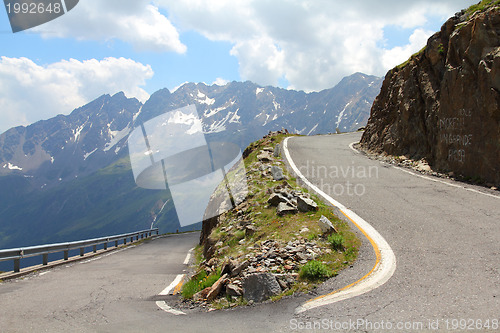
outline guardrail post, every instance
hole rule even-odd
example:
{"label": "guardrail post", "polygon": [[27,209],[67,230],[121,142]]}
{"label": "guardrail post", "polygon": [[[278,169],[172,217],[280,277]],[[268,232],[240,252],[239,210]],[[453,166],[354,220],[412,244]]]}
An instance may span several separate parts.
{"label": "guardrail post", "polygon": [[80,256],[84,256],[84,248],[80,248]]}
{"label": "guardrail post", "polygon": [[159,233],[159,229],[156,230],[156,234],[158,237]]}
{"label": "guardrail post", "polygon": [[96,253],[97,251],[97,245],[94,245],[93,248],[93,253]]}
{"label": "guardrail post", "polygon": [[14,259],[14,272],[20,272],[20,259]]}
{"label": "guardrail post", "polygon": [[144,237],[144,233],[141,233],[141,239],[145,238]]}
{"label": "guardrail post", "polygon": [[69,254],[69,250],[64,250],[64,260],[68,260]]}
{"label": "guardrail post", "polygon": [[124,245],[128,244],[127,243],[127,238],[125,238],[124,241]]}
{"label": "guardrail post", "polygon": [[43,257],[42,264],[46,266],[47,264],[48,266],[48,253],[44,253],[46,254],[43,254]]}
{"label": "guardrail post", "polygon": [[107,250],[108,245],[107,241],[105,244],[104,242],[104,246],[103,249],[106,250]]}
{"label": "guardrail post", "polygon": [[115,243],[115,247],[118,247],[118,241],[116,239]]}

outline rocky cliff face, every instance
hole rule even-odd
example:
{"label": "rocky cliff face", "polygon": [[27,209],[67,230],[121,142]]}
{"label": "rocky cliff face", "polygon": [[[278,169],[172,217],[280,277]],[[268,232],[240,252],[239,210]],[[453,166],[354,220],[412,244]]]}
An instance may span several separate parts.
{"label": "rocky cliff face", "polygon": [[394,155],[404,155],[416,159],[425,158],[435,170],[453,172],[464,177],[498,185],[500,180],[500,7],[492,2],[484,9],[473,12],[472,8],[458,13],[444,24],[439,32],[432,36],[423,50],[413,56],[405,63],[391,70],[386,76],[380,93],[371,109],[371,115],[361,142],[362,146],[372,152]]}

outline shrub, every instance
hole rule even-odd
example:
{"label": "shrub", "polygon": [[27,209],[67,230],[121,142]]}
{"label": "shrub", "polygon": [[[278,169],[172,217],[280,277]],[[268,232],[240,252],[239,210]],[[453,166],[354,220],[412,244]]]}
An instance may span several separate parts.
{"label": "shrub", "polygon": [[328,241],[331,245],[334,250],[343,250],[344,248],[344,239],[342,235],[338,234],[333,234],[328,237]]}
{"label": "shrub", "polygon": [[301,268],[299,272],[299,277],[303,279],[314,281],[325,279],[330,277],[332,274],[331,270],[324,264],[318,261],[312,260],[314,261],[310,261]]}

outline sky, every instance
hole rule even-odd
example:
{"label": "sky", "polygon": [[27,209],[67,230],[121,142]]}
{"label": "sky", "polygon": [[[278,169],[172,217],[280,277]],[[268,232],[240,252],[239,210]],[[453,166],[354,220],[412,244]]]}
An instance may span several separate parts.
{"label": "sky", "polygon": [[403,62],[425,45],[428,38],[441,27],[444,22],[455,13],[477,2],[473,0],[378,0],[355,0],[349,1],[323,0],[81,0],[76,7],[61,17],[39,26],[17,33],[12,33],[6,10],[0,7],[0,134],[13,126],[26,125],[61,114],[66,114],[104,94],[112,94],[122,91],[129,97],[135,97],[144,103],[152,93],[163,88],[173,91],[186,82],[224,85],[228,82],[249,80],[263,86],[269,85],[309,92],[332,88],[344,77],[357,72],[383,77],[388,70]]}

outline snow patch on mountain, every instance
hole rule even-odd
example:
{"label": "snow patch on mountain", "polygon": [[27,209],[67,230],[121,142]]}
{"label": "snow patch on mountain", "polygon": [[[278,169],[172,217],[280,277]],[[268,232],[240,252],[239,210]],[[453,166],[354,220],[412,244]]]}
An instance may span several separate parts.
{"label": "snow patch on mountain", "polygon": [[234,113],[230,120],[229,119],[229,123],[241,123],[240,120],[241,117],[238,115],[239,107]]}
{"label": "snow patch on mountain", "polygon": [[[85,126],[87,122],[84,123],[84,124],[80,126],[75,130],[73,130],[74,137],[73,140],[75,142],[77,142],[79,138],[81,133]],[[87,120],[88,122],[88,119]]]}
{"label": "snow patch on mountain", "polygon": [[103,150],[104,152],[108,151],[113,147],[119,143],[122,139],[129,135],[129,134],[131,130],[130,123],[125,127],[125,128],[120,131],[113,131],[109,128],[111,124],[108,124],[108,131],[110,138],[111,136],[111,141],[107,143]]}
{"label": "snow patch on mountain", "polygon": [[137,118],[141,113],[142,111],[143,105],[141,105],[138,111],[138,112],[133,115],[133,122],[135,122]]}
{"label": "snow patch on mountain", "polygon": [[311,135],[316,129],[319,125],[319,123],[317,124],[309,131],[307,135]]}
{"label": "snow patch on mountain", "polygon": [[351,102],[348,102],[346,106],[344,108],[340,113],[338,116],[336,124],[337,129],[338,128],[341,122],[343,117],[346,110],[351,104],[353,102],[349,101]]}
{"label": "snow patch on mountain", "polygon": [[23,169],[23,168],[12,164],[12,163],[8,162],[10,163],[5,164],[3,167],[4,169],[7,168],[10,170],[17,170],[22,171]]}
{"label": "snow patch on mountain", "polygon": [[209,109],[204,112],[204,117],[207,118],[211,117],[224,110],[227,109],[227,106],[223,106],[218,108],[213,109]]}
{"label": "snow patch on mountain", "polygon": [[94,150],[89,153],[84,154],[84,160],[85,160],[99,149],[97,148],[94,149]]}
{"label": "snow patch on mountain", "polygon": [[201,104],[212,105],[215,103],[215,99],[212,99],[207,96],[203,93],[199,91],[198,91],[197,95],[198,99],[197,101]]}

